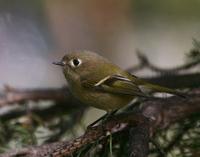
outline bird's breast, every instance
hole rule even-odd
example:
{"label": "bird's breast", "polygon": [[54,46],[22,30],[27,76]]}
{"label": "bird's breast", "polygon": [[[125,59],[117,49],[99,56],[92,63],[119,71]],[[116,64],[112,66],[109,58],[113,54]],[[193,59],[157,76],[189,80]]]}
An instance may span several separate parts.
{"label": "bird's breast", "polygon": [[72,91],[73,95],[83,103],[103,110],[110,111],[121,108],[122,107],[128,104],[133,98],[134,97],[129,95],[125,95],[115,94],[107,93],[100,91],[91,90],[83,87],[79,88],[73,88]]}

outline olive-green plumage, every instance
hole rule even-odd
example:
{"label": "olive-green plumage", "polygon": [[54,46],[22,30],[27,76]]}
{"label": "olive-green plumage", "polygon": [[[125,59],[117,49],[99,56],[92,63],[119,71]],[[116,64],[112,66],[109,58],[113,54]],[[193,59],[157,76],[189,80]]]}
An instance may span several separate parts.
{"label": "olive-green plumage", "polygon": [[65,77],[68,81],[69,87],[73,95],[82,102],[88,105],[93,106],[97,108],[105,110],[109,112],[113,110],[118,109],[126,105],[137,96],[142,97],[149,97],[145,92],[151,90],[158,92],[171,93],[169,94],[182,95],[174,90],[156,85],[151,84],[144,81],[123,70],[106,59],[95,53],[87,51],[77,51],[68,54],[64,56],[61,62],[53,63],[62,66]]}

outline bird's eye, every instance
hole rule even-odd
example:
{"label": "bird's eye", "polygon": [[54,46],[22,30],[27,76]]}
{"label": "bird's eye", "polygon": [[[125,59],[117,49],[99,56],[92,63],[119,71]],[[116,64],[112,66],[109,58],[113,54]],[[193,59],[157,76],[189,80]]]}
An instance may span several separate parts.
{"label": "bird's eye", "polygon": [[82,62],[80,59],[76,58],[75,58],[70,61],[70,65],[73,67],[78,67]]}

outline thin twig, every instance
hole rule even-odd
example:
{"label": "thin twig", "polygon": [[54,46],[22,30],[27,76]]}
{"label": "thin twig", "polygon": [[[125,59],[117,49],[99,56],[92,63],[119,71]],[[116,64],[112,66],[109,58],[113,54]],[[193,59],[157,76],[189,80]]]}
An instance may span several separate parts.
{"label": "thin twig", "polygon": [[165,69],[167,68],[160,68],[156,66],[152,63],[149,60],[145,55],[138,50],[137,51],[136,53],[140,63],[137,66],[128,68],[127,71],[131,72],[135,72],[141,70],[145,68],[149,69],[154,72],[164,74],[173,74],[188,70],[195,67],[195,66],[200,65],[200,60],[195,60],[173,68]]}
{"label": "thin twig", "polygon": [[51,88],[43,89],[16,89],[9,86],[5,86],[4,95],[1,95],[0,100],[0,107],[10,104],[18,103],[18,104],[26,102],[24,101],[28,101],[32,100],[34,101],[43,100],[53,100],[59,102],[70,101],[71,99],[71,95],[67,87],[63,88],[59,88],[49,89]]}

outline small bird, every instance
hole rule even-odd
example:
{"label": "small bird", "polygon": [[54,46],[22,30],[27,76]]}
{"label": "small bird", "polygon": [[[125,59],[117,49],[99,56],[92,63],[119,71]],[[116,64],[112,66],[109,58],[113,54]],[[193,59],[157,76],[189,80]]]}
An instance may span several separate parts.
{"label": "small bird", "polygon": [[52,63],[57,65],[62,66],[63,72],[68,83],[69,88],[74,96],[83,103],[106,111],[109,113],[115,110],[122,108],[130,102],[136,97],[151,97],[145,92],[147,91],[160,92],[164,93],[168,93],[180,96],[184,96],[182,94],[175,90],[160,86],[149,83],[123,70],[119,67],[96,53],[88,51],[74,51],[76,52],[69,53],[64,56],[61,61]]}

